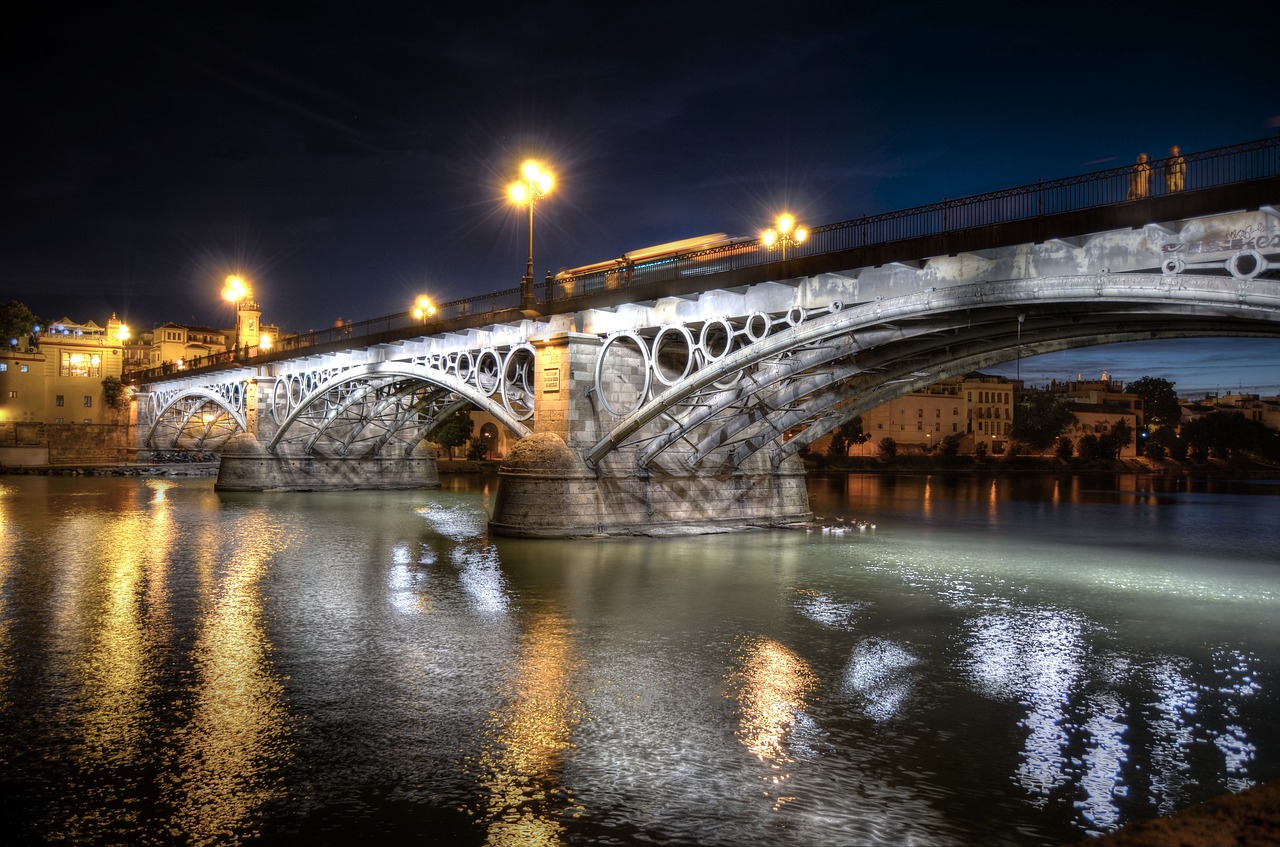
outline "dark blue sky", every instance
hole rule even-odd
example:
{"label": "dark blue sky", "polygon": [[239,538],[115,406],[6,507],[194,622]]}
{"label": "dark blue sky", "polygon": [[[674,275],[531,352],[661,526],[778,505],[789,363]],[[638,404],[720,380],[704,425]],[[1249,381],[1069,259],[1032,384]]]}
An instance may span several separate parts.
{"label": "dark blue sky", "polygon": [[[1280,121],[1274,58],[1253,35],[1275,30],[1277,14],[1261,3],[1244,15],[1200,4],[887,3],[870,10],[845,2],[624,4],[551,2],[518,11],[487,4],[186,4],[7,13],[1,300],[20,299],[42,316],[104,321],[113,311],[140,328],[167,321],[228,324],[231,310],[218,298],[223,277],[235,270],[251,278],[266,319],[296,331],[403,311],[419,292],[444,300],[516,286],[525,267],[526,219],[505,201],[504,189],[525,157],[544,159],[558,176],[557,190],[536,210],[536,274],[614,257],[630,249],[711,232],[755,234],[785,208],[814,225],[1124,164],[1141,151],[1161,157],[1174,142],[1190,152],[1269,136]],[[1280,392],[1280,370],[1236,367],[1222,388],[1257,375],[1255,391]],[[1280,360],[1280,342],[1251,345],[1237,365]],[[1131,374],[1118,350],[1111,371],[1135,379],[1165,362]]]}

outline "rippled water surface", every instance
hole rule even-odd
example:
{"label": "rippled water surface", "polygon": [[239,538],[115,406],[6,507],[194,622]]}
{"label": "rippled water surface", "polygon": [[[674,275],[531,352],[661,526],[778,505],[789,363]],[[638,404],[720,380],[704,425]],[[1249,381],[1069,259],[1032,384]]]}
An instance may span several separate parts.
{"label": "rippled water surface", "polygon": [[677,539],[513,541],[485,535],[492,480],[447,477],[442,491],[231,495],[214,493],[212,480],[0,477],[0,785],[6,843],[347,843],[355,839],[480,844],[1060,844],[1279,776],[1280,484],[1259,482],[1161,483],[1136,478],[853,476],[810,481],[816,528]]}

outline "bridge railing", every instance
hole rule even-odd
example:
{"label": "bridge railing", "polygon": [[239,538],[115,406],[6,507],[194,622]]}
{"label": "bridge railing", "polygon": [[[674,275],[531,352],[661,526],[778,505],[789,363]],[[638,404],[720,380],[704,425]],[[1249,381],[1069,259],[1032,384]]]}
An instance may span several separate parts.
{"label": "bridge railing", "polygon": [[424,321],[413,317],[410,313],[396,313],[359,322],[348,321],[323,329],[285,335],[273,340],[270,346],[250,346],[128,373],[124,378],[131,383],[143,383],[190,372],[208,372],[258,364],[277,358],[287,358],[313,348],[319,350],[333,345],[368,344],[390,341],[445,328],[452,322],[465,320],[477,316],[494,315],[519,308],[520,288],[512,288],[439,304],[434,315]]}
{"label": "bridge railing", "polygon": [[[1149,161],[1145,195],[1132,197],[1133,164],[966,197],[814,227],[805,242],[793,250],[794,257],[812,256],[1014,222],[1063,213],[1114,206],[1170,193],[1166,178],[1174,161],[1171,157]],[[760,266],[780,259],[755,237],[630,267],[620,258],[614,267],[554,280],[547,285],[553,300],[569,300],[635,285]],[[1280,137],[1183,155],[1186,166],[1183,193],[1280,175]]]}
{"label": "bridge railing", "polygon": [[[1129,165],[890,212],[815,227],[791,256],[813,256],[1084,210],[1111,207],[1169,193],[1166,177],[1173,159],[1150,160],[1145,197],[1132,198],[1134,165]],[[449,324],[520,309],[520,288],[512,288],[438,304],[436,314],[424,322],[413,318],[408,312],[282,337],[268,350],[257,346],[126,374],[128,381],[143,382],[195,369],[222,369],[317,347],[358,342],[368,344],[408,337],[419,327],[427,332],[443,330]],[[781,258],[755,238],[738,238],[717,246],[630,264],[620,258],[612,266],[582,274],[546,279],[541,285],[544,303],[555,305],[627,288],[750,268],[774,262]],[[1189,192],[1280,176],[1280,136],[1184,155],[1186,167],[1183,191]]]}

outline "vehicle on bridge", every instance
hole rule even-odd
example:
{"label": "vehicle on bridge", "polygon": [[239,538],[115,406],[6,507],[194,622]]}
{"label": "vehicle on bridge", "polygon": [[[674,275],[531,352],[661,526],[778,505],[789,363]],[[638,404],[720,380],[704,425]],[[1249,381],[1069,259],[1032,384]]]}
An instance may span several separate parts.
{"label": "vehicle on bridge", "polygon": [[667,279],[673,276],[692,276],[709,274],[729,269],[726,260],[735,255],[756,250],[760,239],[752,236],[731,236],[722,232],[693,237],[628,251],[620,257],[558,272],[554,277],[560,297],[572,297],[614,290],[647,281],[651,278]]}

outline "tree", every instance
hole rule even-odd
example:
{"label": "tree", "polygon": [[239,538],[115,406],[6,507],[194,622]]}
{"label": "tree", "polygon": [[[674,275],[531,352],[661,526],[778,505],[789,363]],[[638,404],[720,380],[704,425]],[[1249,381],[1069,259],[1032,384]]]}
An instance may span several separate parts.
{"label": "tree", "polygon": [[828,449],[828,457],[834,460],[841,460],[847,458],[850,446],[864,443],[870,436],[862,431],[862,420],[859,416],[841,424],[833,433]]}
{"label": "tree", "polygon": [[1077,417],[1067,408],[1067,402],[1061,395],[1042,389],[1025,389],[1019,396],[1010,437],[1037,452],[1047,449],[1071,426],[1077,422]]}
{"label": "tree", "polygon": [[25,347],[33,332],[33,328],[40,323],[40,319],[24,304],[16,300],[12,300],[0,306],[0,345],[8,347],[12,339],[16,339],[18,346]]}
{"label": "tree", "polygon": [[128,401],[124,386],[119,377],[113,376],[107,376],[102,382],[104,401],[108,407],[117,411],[122,411],[128,407]]}
{"label": "tree", "polygon": [[1074,451],[1074,445],[1070,438],[1064,436],[1059,438],[1055,449],[1055,453],[1058,458],[1064,460],[1068,460],[1072,458]]}
{"label": "tree", "polygon": [[1113,423],[1109,431],[1099,438],[1099,448],[1102,458],[1117,459],[1122,449],[1133,443],[1134,429],[1123,416]]}
{"label": "tree", "polygon": [[1179,461],[1185,460],[1187,453],[1187,446],[1185,440],[1180,437],[1174,427],[1166,426],[1153,431],[1148,438],[1144,452],[1149,458],[1159,459],[1168,456],[1173,459]]}
{"label": "tree", "polygon": [[948,460],[957,458],[959,454],[962,437],[959,433],[953,433],[943,437],[939,446],[941,457]]}
{"label": "tree", "polygon": [[1102,451],[1099,438],[1091,433],[1080,437],[1077,447],[1077,451],[1080,459],[1086,461],[1091,461],[1102,458]]}
{"label": "tree", "polygon": [[1176,427],[1181,421],[1181,408],[1174,388],[1175,384],[1164,379],[1145,376],[1128,384],[1126,389],[1127,393],[1139,395],[1143,401],[1143,413],[1144,423],[1151,428]]}
{"label": "tree", "polygon": [[832,435],[827,452],[827,456],[833,460],[840,460],[848,457],[848,443],[842,431],[842,428],[838,428]]}
{"label": "tree", "polygon": [[431,434],[431,440],[447,449],[466,445],[471,438],[474,424],[470,415],[470,409],[463,408],[454,412],[443,420]]}
{"label": "tree", "polygon": [[1217,411],[1182,425],[1182,432],[1192,455],[1199,460],[1211,456],[1226,459],[1245,454],[1251,454],[1270,462],[1280,460],[1280,434],[1258,421],[1250,420],[1239,412]]}
{"label": "tree", "polygon": [[896,440],[891,437],[886,437],[880,440],[879,445],[880,455],[886,459],[892,459],[896,456],[897,450],[897,445]]}

